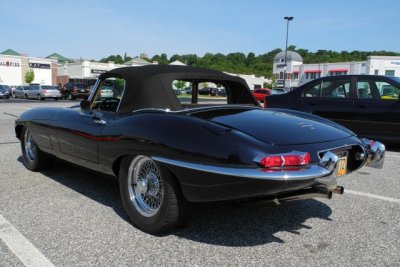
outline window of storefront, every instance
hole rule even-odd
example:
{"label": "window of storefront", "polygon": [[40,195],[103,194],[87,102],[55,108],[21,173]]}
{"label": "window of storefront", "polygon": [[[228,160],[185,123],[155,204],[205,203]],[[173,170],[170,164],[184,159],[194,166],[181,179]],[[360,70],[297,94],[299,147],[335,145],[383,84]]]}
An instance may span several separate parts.
{"label": "window of storefront", "polygon": [[385,75],[388,76],[395,76],[395,71],[393,70],[385,70]]}

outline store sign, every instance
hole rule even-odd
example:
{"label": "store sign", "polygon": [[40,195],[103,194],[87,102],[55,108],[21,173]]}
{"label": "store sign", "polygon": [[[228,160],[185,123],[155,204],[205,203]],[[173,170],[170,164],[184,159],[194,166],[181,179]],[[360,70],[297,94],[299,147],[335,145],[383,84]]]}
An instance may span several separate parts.
{"label": "store sign", "polygon": [[32,68],[46,69],[50,69],[50,64],[34,63],[29,63],[29,67]]}
{"label": "store sign", "polygon": [[0,66],[11,67],[20,67],[20,63],[19,61],[5,60],[0,60]]}
{"label": "store sign", "polygon": [[106,72],[106,70],[93,69],[92,68],[91,73],[96,74],[101,74]]}
{"label": "store sign", "polygon": [[400,62],[394,61],[390,62],[392,65],[400,65]]}

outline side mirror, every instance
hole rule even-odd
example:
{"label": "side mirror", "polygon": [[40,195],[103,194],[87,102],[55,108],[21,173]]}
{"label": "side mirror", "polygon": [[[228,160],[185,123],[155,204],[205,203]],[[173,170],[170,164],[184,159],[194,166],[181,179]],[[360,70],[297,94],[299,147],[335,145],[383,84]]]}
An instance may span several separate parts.
{"label": "side mirror", "polygon": [[82,100],[81,99],[80,106],[82,110],[86,110],[90,109],[90,101],[88,100],[84,100],[86,99]]}

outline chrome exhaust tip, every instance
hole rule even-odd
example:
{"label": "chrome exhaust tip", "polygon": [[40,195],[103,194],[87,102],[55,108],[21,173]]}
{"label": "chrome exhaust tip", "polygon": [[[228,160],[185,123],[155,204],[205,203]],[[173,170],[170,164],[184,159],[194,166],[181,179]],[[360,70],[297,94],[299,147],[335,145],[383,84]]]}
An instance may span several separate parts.
{"label": "chrome exhaust tip", "polygon": [[318,198],[331,199],[333,194],[332,191],[324,190],[326,189],[312,188],[308,188],[310,189],[305,189],[301,190],[285,195],[278,197],[273,201],[277,203],[292,201],[310,199],[314,198]]}
{"label": "chrome exhaust tip", "polygon": [[332,190],[333,193],[342,195],[343,193],[344,195],[344,187],[340,186],[337,186],[336,188]]}

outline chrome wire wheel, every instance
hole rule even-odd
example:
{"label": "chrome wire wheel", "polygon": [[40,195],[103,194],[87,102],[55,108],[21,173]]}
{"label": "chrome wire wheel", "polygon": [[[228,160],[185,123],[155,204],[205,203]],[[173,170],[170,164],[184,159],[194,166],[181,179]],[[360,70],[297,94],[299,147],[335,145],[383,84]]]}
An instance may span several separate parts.
{"label": "chrome wire wheel", "polygon": [[129,197],[135,208],[140,214],[146,217],[151,217],[157,214],[161,206],[164,196],[164,189],[160,172],[154,161],[147,157],[143,156],[138,156],[133,159],[129,167],[128,175]]}
{"label": "chrome wire wheel", "polygon": [[34,162],[37,157],[37,148],[32,137],[32,135],[28,129],[25,130],[24,139],[24,147],[26,159],[30,162]]}

